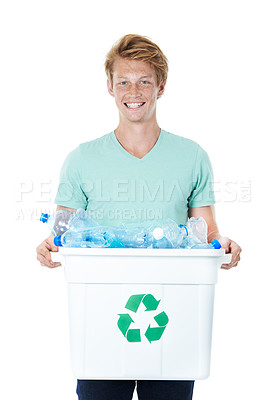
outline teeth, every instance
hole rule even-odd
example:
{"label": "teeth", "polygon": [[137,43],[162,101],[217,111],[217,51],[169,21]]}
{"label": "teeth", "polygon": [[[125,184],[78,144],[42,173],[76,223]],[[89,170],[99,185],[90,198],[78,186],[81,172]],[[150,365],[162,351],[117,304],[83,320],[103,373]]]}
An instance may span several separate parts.
{"label": "teeth", "polygon": [[126,104],[128,108],[137,108],[143,105],[145,103],[124,103]]}

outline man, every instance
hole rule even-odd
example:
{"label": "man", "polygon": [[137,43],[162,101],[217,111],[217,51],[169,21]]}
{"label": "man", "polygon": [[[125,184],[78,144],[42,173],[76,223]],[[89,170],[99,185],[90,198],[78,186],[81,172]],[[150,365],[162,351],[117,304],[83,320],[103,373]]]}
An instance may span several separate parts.
{"label": "man", "polygon": [[[119,125],[113,132],[95,140],[83,144],[69,154],[62,168],[59,187],[56,198],[57,210],[64,209],[74,211],[78,208],[84,208],[103,225],[114,225],[131,220],[146,220],[160,218],[172,218],[178,223],[186,223],[188,217],[202,217],[207,221],[209,242],[217,238],[228,253],[233,254],[231,263],[222,267],[226,269],[235,267],[240,259],[241,247],[232,240],[220,235],[215,219],[214,206],[214,197],[212,189],[212,169],[206,152],[195,142],[169,133],[159,127],[156,116],[157,100],[163,95],[167,78],[168,67],[166,58],[158,46],[145,37],[138,35],[126,35],[115,44],[107,55],[105,65],[108,80],[107,84],[108,92],[114,97],[119,113]],[[92,399],[97,400],[130,400],[135,386],[135,381],[100,381],[78,380],[77,391],[80,400]],[[139,399],[175,399],[188,400],[192,399],[194,381],[137,381],[137,390]],[[58,251],[53,242],[53,237],[51,236],[37,247],[37,258],[43,266],[52,268],[61,264],[51,262],[50,251]]]}

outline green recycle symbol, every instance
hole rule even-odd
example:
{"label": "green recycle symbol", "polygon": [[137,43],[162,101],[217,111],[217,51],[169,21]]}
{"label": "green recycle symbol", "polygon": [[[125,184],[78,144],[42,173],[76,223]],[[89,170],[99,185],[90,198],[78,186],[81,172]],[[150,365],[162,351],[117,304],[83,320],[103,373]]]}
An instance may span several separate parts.
{"label": "green recycle symbol", "polygon": [[[152,294],[137,294],[129,297],[127,302],[125,308],[130,310],[136,313],[142,301],[146,309],[145,311],[152,311],[156,310],[161,300],[156,300]],[[141,336],[140,329],[129,329],[132,322],[134,323],[134,321],[129,314],[119,314],[119,319],[117,323],[118,327],[126,339],[130,342],[141,342]],[[156,327],[151,327],[150,323],[145,333],[145,335],[149,342],[155,341],[159,340],[162,336],[165,329],[169,321],[167,314],[163,311],[155,316],[154,319],[158,326]]]}

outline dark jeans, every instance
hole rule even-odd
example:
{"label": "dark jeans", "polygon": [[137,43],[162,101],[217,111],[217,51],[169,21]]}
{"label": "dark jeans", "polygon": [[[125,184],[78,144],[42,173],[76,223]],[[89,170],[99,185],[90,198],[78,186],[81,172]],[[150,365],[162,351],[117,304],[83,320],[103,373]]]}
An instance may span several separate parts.
{"label": "dark jeans", "polygon": [[138,381],[130,380],[77,380],[77,392],[79,400],[131,400],[132,398],[135,387],[137,385],[138,400],[192,400],[193,393],[194,381],[164,381],[142,380]]}

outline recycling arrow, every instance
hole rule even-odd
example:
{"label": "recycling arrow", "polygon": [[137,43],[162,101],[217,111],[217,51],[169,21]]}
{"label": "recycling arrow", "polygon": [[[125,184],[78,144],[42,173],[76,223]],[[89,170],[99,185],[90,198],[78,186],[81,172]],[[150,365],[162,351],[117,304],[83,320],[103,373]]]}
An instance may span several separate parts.
{"label": "recycling arrow", "polygon": [[[136,294],[130,296],[125,306],[125,308],[135,313],[137,312],[139,307],[142,301],[146,308],[145,311],[155,311],[158,307],[161,300],[157,300],[152,294]],[[118,314],[120,318],[117,323],[118,327],[122,333],[125,338],[130,342],[141,342],[141,334],[140,329],[130,329],[130,325],[135,322],[128,313],[126,314]],[[145,333],[145,336],[149,342],[155,341],[159,340],[162,336],[165,329],[169,321],[167,314],[163,311],[155,316],[154,319],[158,326],[152,328],[150,323]]]}
{"label": "recycling arrow", "polygon": [[131,342],[141,342],[141,340],[140,329],[130,329],[129,331],[128,329],[127,335],[127,337],[126,335],[128,341]]}
{"label": "recycling arrow", "polygon": [[125,307],[126,308],[134,312],[136,312],[138,309],[143,297],[146,295],[144,294],[138,294],[136,295],[132,295],[128,300]]}
{"label": "recycling arrow", "polygon": [[157,323],[160,326],[156,327],[150,327],[150,324],[145,333],[145,335],[151,344],[152,341],[156,341],[160,339],[165,329],[167,324],[169,321],[169,319],[166,313],[164,311],[154,317],[154,319]]}
{"label": "recycling arrow", "polygon": [[151,311],[156,310],[159,304],[160,300],[157,301],[153,295],[151,294],[146,294],[148,295],[142,294],[138,294],[136,295],[132,295],[128,300],[125,307],[126,308],[134,312],[138,312],[137,311],[141,302],[141,300],[146,308],[145,312],[146,311]]}
{"label": "recycling arrow", "polygon": [[145,305],[146,309],[145,311],[151,311],[156,310],[161,300],[159,300],[157,301],[153,295],[149,294],[147,294],[143,299],[143,304]]}
{"label": "recycling arrow", "polygon": [[154,317],[155,320],[159,326],[166,326],[169,321],[169,319],[166,313],[164,311]]}
{"label": "recycling arrow", "polygon": [[134,322],[130,315],[128,314],[118,314],[120,317],[117,324],[119,328],[123,334],[125,336],[130,326],[131,322]]}
{"label": "recycling arrow", "polygon": [[140,329],[129,329],[130,326],[132,322],[134,322],[130,315],[128,314],[118,314],[120,317],[117,323],[118,326],[123,335],[126,337],[129,342],[136,342],[141,341],[140,333]]}
{"label": "recycling arrow", "polygon": [[151,344],[152,341],[156,341],[160,339],[165,329],[165,327],[152,327],[151,329],[150,324],[145,333],[146,338],[148,339]]}

